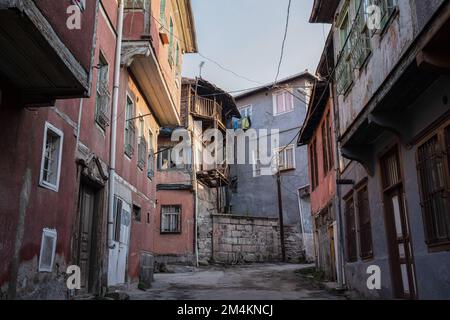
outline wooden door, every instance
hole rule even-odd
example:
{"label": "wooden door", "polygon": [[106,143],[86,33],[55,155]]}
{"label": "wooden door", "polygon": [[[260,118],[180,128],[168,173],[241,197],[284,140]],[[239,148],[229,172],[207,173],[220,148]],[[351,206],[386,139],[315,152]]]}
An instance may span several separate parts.
{"label": "wooden door", "polygon": [[91,271],[94,262],[93,239],[94,237],[93,232],[93,228],[95,204],[95,200],[96,194],[95,190],[85,185],[81,186],[80,201],[80,223],[79,264],[81,271],[81,285],[82,289],[89,292],[91,289],[93,272]]}
{"label": "wooden door", "polygon": [[413,256],[408,219],[404,194],[401,166],[398,148],[399,147],[395,146],[381,158],[381,165],[385,218],[391,269],[391,274],[395,297],[404,299],[415,298],[416,294],[416,288],[414,272]]}

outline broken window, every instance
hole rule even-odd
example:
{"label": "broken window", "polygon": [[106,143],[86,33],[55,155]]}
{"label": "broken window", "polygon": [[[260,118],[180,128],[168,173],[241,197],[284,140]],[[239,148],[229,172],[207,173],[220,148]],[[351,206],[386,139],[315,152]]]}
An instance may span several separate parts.
{"label": "broken window", "polygon": [[161,233],[181,233],[181,205],[161,205]]}

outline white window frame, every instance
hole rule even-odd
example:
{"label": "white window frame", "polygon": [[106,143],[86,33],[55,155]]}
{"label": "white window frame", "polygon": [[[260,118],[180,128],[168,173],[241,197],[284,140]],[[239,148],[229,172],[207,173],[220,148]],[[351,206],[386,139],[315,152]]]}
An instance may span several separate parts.
{"label": "white window frame", "polygon": [[[44,228],[43,231],[42,235],[40,253],[39,257],[38,270],[40,272],[52,272],[56,253],[57,235],[57,230],[53,229]],[[49,237],[54,238],[53,246],[52,251],[52,256],[50,268],[42,267],[41,264],[41,260],[43,255],[44,241],[45,237]]]}
{"label": "white window frame", "polygon": [[246,105],[238,108],[239,111],[242,117],[244,117],[243,112],[244,111],[246,111],[247,115],[246,117],[252,118],[252,107],[254,107],[250,104],[248,105]]}
{"label": "white window frame", "polygon": [[[182,215],[181,217],[182,211],[182,205],[180,204],[165,204],[161,206],[161,210],[160,233],[163,234],[178,234],[182,233]],[[164,215],[171,216],[176,216],[177,218],[177,225],[178,229],[174,231],[172,230],[163,230],[163,217]],[[163,208],[166,207],[171,207],[178,208],[178,212],[167,212],[163,213]]]}
{"label": "white window frame", "polygon": [[[275,149],[274,152],[276,154],[277,158],[278,159],[280,151],[283,151],[284,155],[284,160],[286,164],[286,152],[288,149],[292,149],[293,159],[292,158],[293,163],[293,167],[280,169],[280,171],[295,170],[296,170],[296,159],[295,150],[296,152],[295,145],[293,144],[285,146]],[[278,163],[277,162],[278,170],[280,167]]]}
{"label": "white window frame", "polygon": [[[272,95],[273,103],[273,115],[276,116],[283,115],[294,111],[295,109],[295,103],[293,98],[293,92],[292,88],[290,88],[288,89],[275,91]],[[286,108],[286,97],[289,96],[291,97],[292,101],[292,109],[282,112],[277,112],[277,95],[281,94],[279,93],[283,93],[283,98],[285,106]]]}
{"label": "white window frame", "polygon": [[[43,142],[42,147],[41,164],[40,169],[39,186],[58,192],[59,188],[60,177],[62,158],[63,143],[64,135],[62,131],[54,126],[48,122],[45,123]],[[55,135],[59,136],[59,142],[58,158],[56,182],[57,183],[53,184],[44,180],[44,174],[45,155],[47,140],[47,136],[49,129]]]}

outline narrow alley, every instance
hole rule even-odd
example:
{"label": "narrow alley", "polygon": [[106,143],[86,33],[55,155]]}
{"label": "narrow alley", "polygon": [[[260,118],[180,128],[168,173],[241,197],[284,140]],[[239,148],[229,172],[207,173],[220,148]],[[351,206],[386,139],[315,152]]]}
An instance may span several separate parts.
{"label": "narrow alley", "polygon": [[196,269],[173,270],[177,273],[163,273],[155,274],[155,279],[151,289],[145,291],[135,288],[128,292],[131,300],[264,300],[342,300],[347,299],[345,295],[336,293],[331,290],[327,290],[323,284],[313,279],[309,272],[314,265],[308,264],[248,264],[250,265],[227,266],[209,266]]}

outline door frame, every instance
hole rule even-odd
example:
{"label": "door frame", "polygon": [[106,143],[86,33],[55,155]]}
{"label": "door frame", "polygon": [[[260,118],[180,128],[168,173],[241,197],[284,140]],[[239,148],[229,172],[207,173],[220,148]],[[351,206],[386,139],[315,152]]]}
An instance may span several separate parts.
{"label": "door frame", "polygon": [[90,259],[87,283],[87,287],[81,290],[82,293],[99,293],[102,286],[102,279],[101,272],[102,268],[103,252],[102,225],[103,227],[105,193],[103,186],[95,182],[82,174],[79,179],[77,201],[77,218],[75,236],[74,260],[77,266],[80,266],[81,252],[81,236],[83,219],[82,218],[82,201],[83,191],[86,187],[91,189],[95,192],[94,199],[94,205],[91,230],[92,235],[90,253]]}
{"label": "door frame", "polygon": [[[378,157],[378,164],[379,172],[378,176],[381,198],[383,205],[383,211],[389,257],[389,263],[391,274],[391,281],[395,298],[408,299],[416,299],[418,296],[417,292],[416,269],[415,265],[414,252],[411,235],[410,218],[408,212],[404,181],[404,164],[401,151],[401,145],[397,140],[385,147]],[[386,188],[384,186],[384,171],[383,160],[391,154],[395,154],[398,166],[399,182]],[[391,204],[392,198],[396,195],[400,198],[400,215],[403,234],[402,240],[398,240],[394,214],[391,208]],[[401,265],[406,263],[407,267],[409,288],[409,295],[405,295],[402,279]],[[398,250],[400,241],[405,244],[405,263],[402,263]]]}

